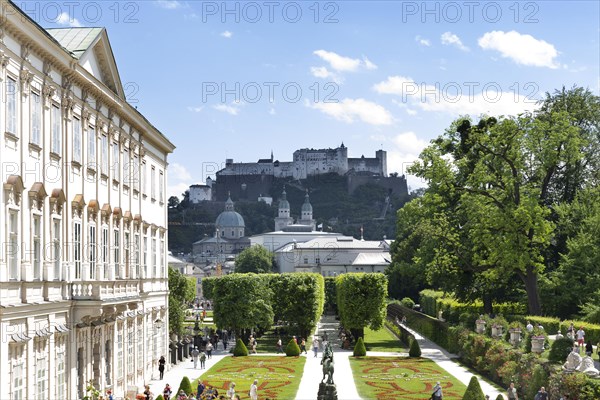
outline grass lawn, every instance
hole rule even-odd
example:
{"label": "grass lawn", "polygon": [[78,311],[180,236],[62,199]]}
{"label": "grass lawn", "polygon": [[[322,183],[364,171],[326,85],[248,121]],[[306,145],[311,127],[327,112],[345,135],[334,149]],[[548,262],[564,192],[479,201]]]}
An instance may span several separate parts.
{"label": "grass lawn", "polygon": [[408,351],[396,336],[390,332],[387,328],[384,327],[377,331],[376,332],[366,327],[364,332],[365,336],[364,338],[366,349],[369,351],[392,352],[406,352]]}
{"label": "grass lawn", "polygon": [[[251,356],[247,357],[225,357],[203,374],[200,378],[204,383],[216,387],[220,394],[225,394],[231,382],[236,384],[236,394],[240,395],[241,399],[249,399],[248,392],[253,380],[258,378],[258,386],[259,398],[282,399],[293,399],[297,393],[302,375],[306,358],[302,357],[268,356]],[[191,383],[195,392],[198,381]]]}
{"label": "grass lawn", "polygon": [[363,399],[378,400],[418,400],[427,399],[431,396],[433,387],[438,380],[442,384],[444,400],[461,400],[467,387],[432,361],[424,358],[382,357],[366,357],[358,358],[350,357],[350,361],[356,386],[359,394]]}

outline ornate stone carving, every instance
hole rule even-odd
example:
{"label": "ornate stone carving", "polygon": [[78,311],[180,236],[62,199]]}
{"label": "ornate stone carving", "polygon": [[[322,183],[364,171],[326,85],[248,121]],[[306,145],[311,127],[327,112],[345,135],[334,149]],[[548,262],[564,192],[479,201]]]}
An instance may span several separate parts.
{"label": "ornate stone carving", "polygon": [[22,44],[21,47],[21,58],[25,61],[30,62],[29,55],[30,57],[31,49],[29,44]]}
{"label": "ornate stone carving", "polygon": [[5,51],[0,50],[0,65],[4,68],[7,66],[10,59],[4,52]]}
{"label": "ornate stone carving", "polygon": [[21,88],[22,94],[27,95],[29,94],[30,90],[30,85],[33,79],[33,73],[26,68],[22,68],[20,72],[20,78]]}
{"label": "ornate stone carving", "polygon": [[49,107],[54,96],[56,92],[56,88],[52,85],[48,84],[44,84],[42,89],[42,93],[44,101],[46,106]]}

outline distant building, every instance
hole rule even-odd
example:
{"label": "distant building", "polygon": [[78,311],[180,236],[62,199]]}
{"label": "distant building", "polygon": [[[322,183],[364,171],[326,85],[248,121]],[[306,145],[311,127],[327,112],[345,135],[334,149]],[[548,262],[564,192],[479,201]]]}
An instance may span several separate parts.
{"label": "distant building", "polygon": [[384,272],[386,268],[391,262],[391,256],[387,244],[381,241],[369,241],[359,240],[352,237],[337,236],[335,237],[318,237],[303,243],[292,243],[277,250],[275,257],[282,272],[315,272],[325,276],[335,276],[343,273],[360,272]]}
{"label": "distant building", "polygon": [[235,211],[233,202],[230,196],[225,204],[225,209],[217,218],[215,222],[216,229],[213,237],[203,239],[193,243],[193,259],[195,263],[210,263],[219,264],[226,260],[229,255],[234,257],[246,248],[250,246],[250,239],[245,236],[245,223],[243,217]]}
{"label": "distant building", "polygon": [[202,279],[207,275],[202,268],[193,264],[180,259],[174,256],[169,252],[167,259],[168,266],[176,270],[185,276],[194,278],[196,285],[196,297],[199,299],[203,298],[202,287]]}
{"label": "distant building", "polygon": [[225,168],[217,172],[217,182],[223,176],[265,175],[280,178],[306,179],[306,177],[329,173],[336,173],[340,175],[353,174],[363,174],[387,177],[387,156],[386,151],[382,150],[377,151],[374,158],[367,158],[363,155],[359,158],[348,158],[348,148],[342,143],[340,147],[333,149],[298,149],[293,154],[293,161],[289,162],[273,160],[273,153],[269,159],[261,159],[254,163],[234,163],[232,159],[227,159]]}
{"label": "distant building", "polygon": [[205,185],[197,184],[191,185],[189,188],[189,203],[197,204],[203,201],[212,201],[212,178],[208,177]]}

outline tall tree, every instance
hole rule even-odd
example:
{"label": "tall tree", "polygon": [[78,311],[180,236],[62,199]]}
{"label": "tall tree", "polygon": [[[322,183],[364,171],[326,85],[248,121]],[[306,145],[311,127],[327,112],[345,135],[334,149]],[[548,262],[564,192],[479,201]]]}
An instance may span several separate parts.
{"label": "tall tree", "polygon": [[337,276],[336,279],[337,302],[341,322],[344,327],[351,330],[355,337],[364,337],[364,328],[368,326],[372,329],[376,330],[382,328],[386,313],[387,281],[385,275],[378,273],[348,273]]}
{"label": "tall tree", "polygon": [[273,266],[273,254],[264,247],[259,245],[255,245],[245,249],[236,257],[235,264],[235,269],[236,273],[268,273],[272,272]]}
{"label": "tall tree", "polygon": [[185,319],[185,312],[187,309],[189,304],[194,300],[196,293],[196,286],[194,278],[187,277],[169,266],[169,274],[168,278],[169,288],[169,328],[171,333],[181,334],[183,331],[183,323]]}
{"label": "tall tree", "polygon": [[472,259],[483,274],[491,271],[491,278],[516,274],[524,284],[528,299],[529,313],[541,314],[538,278],[545,268],[543,254],[549,244],[554,226],[549,219],[550,210],[548,206],[550,182],[564,166],[581,159],[582,138],[578,130],[571,125],[569,115],[563,111],[552,111],[543,115],[525,114],[518,117],[500,118],[482,118],[476,126],[468,118],[462,118],[454,122],[444,135],[435,140],[421,155],[420,160],[412,167],[411,172],[428,181],[432,192],[446,198],[453,196],[457,202],[456,207],[476,214],[476,219],[466,214],[472,225],[471,246],[474,251]]}

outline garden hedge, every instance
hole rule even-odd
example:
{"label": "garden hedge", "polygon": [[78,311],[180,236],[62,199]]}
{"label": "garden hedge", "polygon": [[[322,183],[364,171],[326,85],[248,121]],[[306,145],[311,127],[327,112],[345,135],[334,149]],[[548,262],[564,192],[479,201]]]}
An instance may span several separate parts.
{"label": "garden hedge", "polygon": [[388,318],[395,320],[397,317],[400,321],[404,315],[406,316],[408,325],[413,329],[442,347],[447,348],[448,344],[448,324],[437,319],[413,310],[396,303],[390,303],[387,308],[388,314]]}
{"label": "garden hedge", "polygon": [[356,357],[362,357],[366,356],[366,350],[364,342],[362,337],[359,337],[353,351],[353,356]]}

